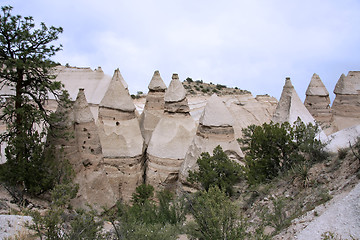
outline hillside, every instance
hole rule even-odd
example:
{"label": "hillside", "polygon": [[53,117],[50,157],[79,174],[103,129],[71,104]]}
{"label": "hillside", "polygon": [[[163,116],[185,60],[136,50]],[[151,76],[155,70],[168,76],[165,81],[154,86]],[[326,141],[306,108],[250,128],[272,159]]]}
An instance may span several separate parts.
{"label": "hillside", "polygon": [[232,88],[225,86],[227,85],[208,83],[204,82],[201,80],[196,80],[194,81],[190,78],[188,78],[182,82],[184,87],[189,95],[211,95],[215,93],[220,96],[223,95],[236,95],[247,94],[252,93],[249,91],[240,89],[237,87]]}

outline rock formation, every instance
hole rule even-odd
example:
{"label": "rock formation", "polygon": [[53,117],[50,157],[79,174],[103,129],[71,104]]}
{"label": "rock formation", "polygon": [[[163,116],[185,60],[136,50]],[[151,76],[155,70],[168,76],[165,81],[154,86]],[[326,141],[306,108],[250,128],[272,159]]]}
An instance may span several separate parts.
{"label": "rock formation", "polygon": [[315,119],[319,123],[325,126],[324,130],[328,129],[329,133],[332,131],[326,127],[330,127],[332,120],[332,112],[330,106],[330,102],[329,93],[318,75],[314,73],[312,77],[309,85],[306,92],[306,96],[304,104],[305,106]]}
{"label": "rock formation", "polygon": [[166,86],[161,77],[159,71],[155,71],[151,81],[148,87],[149,91],[146,100],[145,106],[143,111],[140,117],[140,126],[142,134],[144,138],[145,144],[148,145],[152,134],[156,126],[163,115],[164,111],[164,95],[166,90]]}
{"label": "rock formation", "polygon": [[252,93],[234,96],[225,96],[221,97],[225,103],[226,106],[232,114],[234,121],[235,138],[242,138],[242,129],[247,127],[253,124],[260,125],[266,122],[270,122],[275,111],[278,101],[273,97],[266,95],[259,95],[254,98],[252,94]]}
{"label": "rock formation", "polygon": [[288,122],[292,124],[299,118],[305,123],[315,123],[314,119],[310,113],[301,101],[292,84],[290,78],[286,78],[285,84],[279,101],[272,119],[273,122],[278,123]]}
{"label": "rock formation", "polygon": [[69,160],[75,173],[75,177],[74,182],[80,185],[77,196],[71,202],[74,207],[86,207],[86,204],[91,204],[95,209],[100,211],[104,207],[112,207],[116,202],[115,198],[103,168],[103,157],[97,128],[85,96],[84,90],[80,89],[73,107],[69,109],[59,106],[57,111],[66,116],[66,120],[59,125],[67,132],[74,137],[68,137],[65,136],[54,139],[48,139],[51,143],[55,145],[57,149],[57,157]]}
{"label": "rock formation", "polygon": [[346,77],[343,73],[335,86],[334,92],[336,95],[335,99],[332,105],[334,124],[337,128],[339,130],[350,127],[355,125],[360,124],[360,71],[350,71]]}
{"label": "rock formation", "polygon": [[234,120],[231,114],[221,99],[215,94],[213,94],[207,103],[199,120],[199,124],[193,140],[186,154],[185,159],[180,169],[179,176],[179,181],[183,190],[187,191],[191,190],[191,185],[187,182],[188,172],[190,170],[194,171],[197,167],[196,162],[202,152],[208,152],[211,154],[216,146],[220,145],[225,153],[233,160],[239,161],[243,158],[243,154],[236,140],[233,126]]}
{"label": "rock formation", "polygon": [[185,157],[188,148],[195,134],[196,129],[196,125],[189,113],[189,108],[186,97],[186,91],[180,82],[177,74],[173,74],[171,83],[164,96],[165,102],[165,106],[164,115],[159,122],[154,130],[148,146],[147,155],[146,183],[153,185],[156,190],[165,188],[168,189],[175,189],[178,178],[179,169]]}
{"label": "rock formation", "polygon": [[143,183],[143,176],[144,172],[143,165],[143,138],[140,129],[138,120],[135,113],[135,107],[129,94],[123,84],[117,69],[102,100],[99,105],[98,124],[99,133],[104,157],[104,168],[111,184],[111,187],[116,194],[116,199],[122,199],[126,201],[130,200],[132,194],[137,186]]}

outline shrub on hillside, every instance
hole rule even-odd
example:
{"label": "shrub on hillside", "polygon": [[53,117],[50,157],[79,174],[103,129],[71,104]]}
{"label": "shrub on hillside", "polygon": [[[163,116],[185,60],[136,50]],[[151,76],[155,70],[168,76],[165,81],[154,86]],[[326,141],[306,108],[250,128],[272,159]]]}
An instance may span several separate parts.
{"label": "shrub on hillside", "polygon": [[299,119],[292,125],[286,122],[282,124],[276,123],[265,123],[260,126],[251,125],[243,130],[243,138],[238,141],[243,145],[242,149],[246,155],[245,160],[246,164],[244,168],[247,179],[250,184],[254,184],[268,181],[282,173],[286,172],[298,164],[305,164],[308,166],[316,162],[318,162],[327,158],[327,154],[324,150],[324,145],[317,137],[319,130],[317,125],[310,124],[306,125]]}
{"label": "shrub on hillside", "polygon": [[185,220],[186,208],[185,202],[181,199],[174,199],[173,194],[166,190],[158,193],[157,197],[159,201],[158,205],[152,198],[153,196],[153,186],[144,184],[137,187],[132,199],[132,206],[119,202],[116,208],[106,211],[106,217],[113,225],[117,239],[175,239],[179,232],[179,228]]}
{"label": "shrub on hillside", "polygon": [[238,210],[236,206],[228,197],[225,192],[221,190],[216,186],[212,186],[206,191],[201,191],[195,194],[194,198],[191,202],[190,209],[196,225],[188,229],[188,234],[197,239],[211,240],[216,239],[227,239],[232,240],[243,239],[247,236],[245,223],[238,213]]}
{"label": "shrub on hillside", "polygon": [[225,154],[220,146],[217,146],[213,151],[213,156],[206,152],[201,154],[201,157],[197,161],[199,168],[195,171],[189,171],[188,181],[192,183],[198,183],[207,191],[210,187],[215,186],[219,187],[221,190],[225,191],[228,195],[232,195],[233,191],[232,186],[241,179],[242,175],[242,170],[240,165],[234,161],[230,160],[226,154]]}

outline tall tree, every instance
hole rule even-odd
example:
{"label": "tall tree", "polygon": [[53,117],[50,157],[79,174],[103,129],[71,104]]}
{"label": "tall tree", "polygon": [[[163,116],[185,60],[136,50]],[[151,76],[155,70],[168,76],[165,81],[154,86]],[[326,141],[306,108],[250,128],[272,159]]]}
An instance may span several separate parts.
{"label": "tall tree", "polygon": [[48,177],[49,163],[45,161],[47,155],[45,150],[43,141],[49,127],[54,121],[59,120],[52,113],[45,108],[46,101],[52,96],[58,100],[63,96],[67,96],[60,82],[55,81],[54,68],[57,64],[50,59],[57,52],[63,47],[50,44],[58,39],[59,34],[64,30],[60,27],[47,27],[43,22],[37,28],[32,17],[23,17],[19,15],[12,15],[12,6],[3,6],[0,13],[0,69],[1,109],[0,120],[7,124],[7,131],[1,135],[1,141],[6,141],[8,145],[5,150],[7,162],[0,167],[0,179],[11,185],[21,185],[24,191],[38,193],[50,187],[52,180]]}

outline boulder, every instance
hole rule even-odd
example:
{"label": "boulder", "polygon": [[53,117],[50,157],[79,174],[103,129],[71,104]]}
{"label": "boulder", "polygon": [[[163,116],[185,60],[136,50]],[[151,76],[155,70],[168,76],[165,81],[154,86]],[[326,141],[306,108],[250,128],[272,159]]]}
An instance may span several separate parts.
{"label": "boulder", "polygon": [[337,83],[335,87],[334,92],[336,96],[334,101],[332,105],[333,117],[334,124],[337,129],[335,130],[340,130],[356,125],[360,124],[360,71],[350,71],[346,77],[343,73]]}
{"label": "boulder", "polygon": [[176,184],[180,167],[185,157],[188,148],[195,134],[196,128],[195,120],[190,116],[186,96],[186,92],[178,78],[178,74],[173,74],[171,83],[165,94],[165,107],[164,114],[154,130],[148,146],[147,153],[146,183],[154,186],[155,190],[165,189],[173,190],[176,188]]}
{"label": "boulder", "polygon": [[222,100],[214,93],[208,100],[208,101],[199,120],[199,124],[196,133],[190,146],[186,154],[185,159],[180,168],[179,176],[180,190],[193,191],[195,186],[191,185],[187,180],[189,170],[193,171],[197,169],[197,160],[200,156],[202,152],[207,152],[211,154],[216,146],[220,145],[225,153],[232,159],[239,162],[244,156],[239,146],[235,137],[233,125],[235,123],[232,115]]}
{"label": "boulder", "polygon": [[161,77],[159,71],[155,71],[153,76],[148,87],[149,91],[147,95],[144,109],[140,116],[139,123],[140,121],[140,127],[146,146],[147,146],[150,140],[153,131],[160,120],[164,112],[164,95],[166,90],[166,86]]}
{"label": "boulder", "polygon": [[121,199],[129,201],[136,187],[143,183],[144,166],[143,165],[143,138],[141,134],[139,123],[135,111],[135,107],[129,94],[122,82],[122,79],[116,70],[107,90],[102,100],[99,105],[98,122],[98,129],[104,157],[104,169],[111,185],[112,190],[116,195],[117,200]]}

